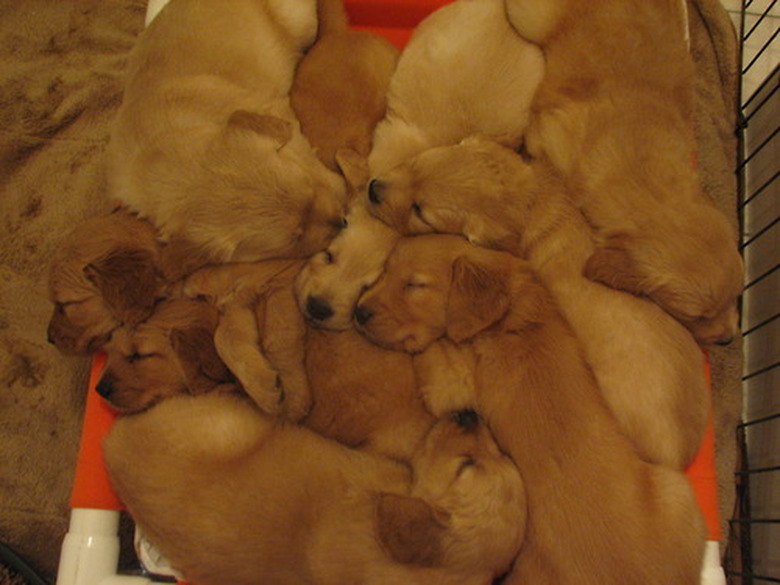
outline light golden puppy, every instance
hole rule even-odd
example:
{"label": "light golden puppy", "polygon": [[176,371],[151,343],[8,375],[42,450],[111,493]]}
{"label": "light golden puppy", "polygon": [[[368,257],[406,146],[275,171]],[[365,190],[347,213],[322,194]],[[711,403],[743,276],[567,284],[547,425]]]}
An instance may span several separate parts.
{"label": "light golden puppy", "polygon": [[372,216],[367,209],[366,189],[369,176],[365,159],[352,150],[340,149],[336,157],[349,186],[351,199],[343,230],[333,239],[325,250],[311,257],[301,271],[295,285],[296,293],[300,309],[309,323],[316,327],[335,330],[351,329],[354,308],[361,293],[379,278],[386,258],[399,236],[398,232]]}
{"label": "light golden puppy", "polygon": [[124,210],[120,210],[108,215],[88,219],[77,226],[64,240],[52,259],[49,271],[49,297],[55,307],[48,326],[48,339],[61,351],[67,354],[90,354],[104,345],[110,337],[112,331],[123,324],[136,325],[151,314],[155,301],[162,293],[164,283],[160,270],[160,247],[155,230],[151,224]]}
{"label": "light golden puppy", "polygon": [[529,260],[556,299],[578,337],[603,394],[624,429],[646,460],[684,469],[698,452],[706,425],[709,399],[701,349],[687,330],[654,302],[585,278],[583,271],[595,248],[592,232],[550,164],[538,160],[528,163],[512,150],[484,137],[471,137],[458,145],[430,149],[376,180],[377,202],[371,208],[378,216],[404,233],[440,232],[465,235],[472,243],[505,250]]}
{"label": "light golden puppy", "polygon": [[588,277],[637,294],[649,296],[689,328],[701,343],[726,343],[736,334],[738,325],[737,300],[743,285],[743,269],[735,230],[700,187],[695,166],[696,147],[693,124],[693,67],[684,36],[686,25],[680,0],[604,0],[595,11],[590,3],[579,0],[505,0],[509,19],[521,35],[542,47],[546,61],[546,74],[533,103],[526,144],[531,156],[546,155],[567,178],[589,223],[595,227],[601,241],[585,269]]}
{"label": "light golden puppy", "polygon": [[223,584],[254,585],[258,583],[330,585],[358,584],[484,585],[508,568],[521,545],[525,520],[525,501],[522,481],[513,463],[499,451],[486,427],[471,414],[462,412],[435,425],[414,460],[412,478],[407,467],[390,459],[355,451],[300,427],[267,418],[249,402],[232,396],[211,394],[167,400],[144,414],[118,419],[104,443],[107,465],[114,487],[150,541],[186,579],[203,585]]}
{"label": "light golden puppy", "polygon": [[140,36],[129,61],[124,96],[114,125],[108,151],[109,195],[153,222],[165,240],[187,247],[204,262],[251,261],[275,257],[303,257],[323,248],[340,226],[345,194],[342,179],[321,164],[304,138],[288,101],[294,71],[305,49],[314,42],[317,28],[316,0],[234,0],[228,11],[221,0],[171,0]]}
{"label": "light golden puppy", "polygon": [[342,0],[318,0],[318,38],[298,65],[290,95],[292,107],[300,123],[302,131],[311,144],[320,160],[333,171],[339,171],[335,153],[342,148],[352,149],[364,158],[369,155],[375,125],[385,116],[387,88],[399,56],[399,50],[382,37],[372,33],[350,29],[344,9]]}
{"label": "light golden puppy", "polygon": [[503,0],[459,0],[436,10],[421,22],[402,53],[388,90],[388,115],[377,126],[369,162],[371,174],[381,173],[419,152],[433,146],[452,144],[473,133],[509,134],[519,143],[527,124],[531,100],[543,76],[544,60],[540,49],[518,36],[508,23]]}
{"label": "light golden puppy", "polygon": [[306,415],[311,405],[311,395],[304,367],[305,331],[303,318],[298,310],[291,286],[301,266],[301,260],[268,260],[254,263],[232,263],[205,267],[188,276],[183,285],[183,295],[192,298],[203,298],[215,304],[220,314],[214,337],[217,352],[241,383],[244,389],[263,411],[270,415],[281,415],[296,422]]}
{"label": "light golden puppy", "polygon": [[183,299],[164,300],[156,306],[153,313],[141,323],[133,326],[124,325],[116,330],[105,347],[107,362],[96,387],[97,392],[114,408],[123,413],[133,413],[145,410],[163,400],[179,394],[197,395],[213,391],[238,391],[235,379],[216,353],[213,336],[218,320],[217,310],[208,303]]}
{"label": "light golden puppy", "polygon": [[529,510],[526,536],[512,572],[504,583],[553,585],[698,584],[704,548],[704,525],[689,482],[682,472],[643,461],[612,415],[584,359],[578,341],[528,263],[509,254],[470,245],[464,238],[446,235],[423,235],[400,240],[388,260],[385,274],[360,302],[362,328],[370,338],[388,347],[420,352],[442,339],[471,347],[476,404],[500,445],[513,459],[525,481]]}

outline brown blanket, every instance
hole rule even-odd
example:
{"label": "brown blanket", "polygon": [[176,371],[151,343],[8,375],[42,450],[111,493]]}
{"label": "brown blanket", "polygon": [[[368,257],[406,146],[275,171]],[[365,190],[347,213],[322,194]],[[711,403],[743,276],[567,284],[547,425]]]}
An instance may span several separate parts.
{"label": "brown blanket", "polygon": [[[111,205],[104,195],[103,158],[110,121],[120,99],[122,70],[127,54],[142,27],[146,1],[140,0],[26,0],[0,3],[0,322],[0,442],[2,449],[0,472],[0,540],[11,546],[44,577],[53,582],[69,514],[68,504],[81,425],[89,360],[63,357],[46,340],[46,327],[51,309],[46,293],[46,278],[50,256],[73,225],[89,216],[105,213]],[[700,135],[699,165],[703,182],[721,206],[736,218],[734,166],[736,144],[733,133],[736,104],[736,43],[729,19],[718,0],[689,0],[693,53],[698,65],[698,127]],[[733,499],[734,427],[740,413],[740,350],[738,344],[711,352],[715,386],[714,392],[723,520],[730,516]]]}

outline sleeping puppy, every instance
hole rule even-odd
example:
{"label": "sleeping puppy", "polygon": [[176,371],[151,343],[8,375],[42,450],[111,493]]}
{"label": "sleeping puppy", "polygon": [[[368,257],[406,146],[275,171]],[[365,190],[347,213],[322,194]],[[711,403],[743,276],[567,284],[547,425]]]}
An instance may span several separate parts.
{"label": "sleeping puppy", "polygon": [[554,170],[540,158],[529,164],[510,149],[484,137],[470,137],[458,145],[430,149],[384,175],[375,187],[378,201],[371,206],[376,215],[405,233],[443,232],[466,236],[472,243],[502,249],[529,260],[555,298],[580,341],[587,360],[615,416],[646,460],[684,469],[698,452],[707,422],[708,389],[704,375],[701,350],[686,329],[653,302],[590,280],[582,274],[595,249],[592,232]]}
{"label": "sleeping puppy", "polygon": [[303,267],[295,283],[295,290],[300,309],[310,324],[316,327],[334,330],[343,330],[351,328],[354,308],[361,293],[379,278],[386,258],[399,236],[397,232],[372,216],[367,209],[366,191],[369,175],[365,158],[350,149],[339,149],[336,158],[348,184],[351,198],[345,221],[345,228],[333,239],[325,250],[311,257]]}
{"label": "sleeping puppy", "polygon": [[529,510],[526,536],[512,572],[504,583],[552,585],[699,584],[704,545],[704,526],[689,482],[682,472],[642,461],[612,415],[584,359],[578,341],[528,263],[509,254],[470,245],[465,239],[447,235],[425,235],[401,239],[388,259],[385,275],[360,299],[361,329],[373,340],[390,348],[421,353],[441,339],[468,346],[473,354],[473,381],[477,407],[493,432],[500,447],[512,457],[525,481]]}
{"label": "sleeping puppy", "polygon": [[119,210],[108,215],[91,218],[78,225],[65,239],[55,253],[50,265],[48,286],[50,299],[55,307],[48,325],[48,339],[62,352],[68,354],[90,354],[104,345],[118,326],[125,324],[133,327],[151,314],[155,302],[165,285],[160,273],[160,248],[155,230],[151,224],[124,210]]}
{"label": "sleeping puppy", "polygon": [[268,260],[254,263],[232,263],[205,267],[188,276],[183,285],[183,294],[190,298],[204,298],[219,308],[219,323],[213,336],[217,353],[242,384],[243,388],[264,412],[270,415],[281,415],[296,422],[306,415],[311,405],[311,396],[304,368],[305,330],[303,318],[298,310],[291,286],[301,266],[302,260]]}
{"label": "sleeping puppy", "polygon": [[526,144],[531,156],[546,155],[566,177],[587,220],[596,228],[600,243],[585,269],[589,278],[650,298],[687,326],[701,344],[728,342],[737,333],[737,298],[742,290],[743,269],[734,228],[700,188],[694,161],[696,150],[692,117],[694,74],[684,34],[686,27],[680,0],[607,0],[595,11],[589,3],[575,0],[505,0],[510,21],[523,37],[543,47],[547,72],[533,103]]}
{"label": "sleeping puppy", "polygon": [[181,299],[161,301],[148,318],[135,326],[124,325],[116,330],[105,347],[107,362],[96,387],[97,392],[115,409],[125,414],[143,411],[163,400],[179,394],[197,395],[213,391],[237,391],[235,380],[217,354],[214,347],[213,336],[218,320],[216,308],[204,302]]}
{"label": "sleeping puppy", "polygon": [[434,418],[427,408],[420,394],[412,357],[405,353],[384,349],[372,343],[354,329],[336,331],[314,328],[307,331],[305,364],[312,396],[312,408],[302,424],[324,436],[335,439],[346,445],[401,460],[408,461],[434,422]]}
{"label": "sleeping puppy", "polygon": [[294,300],[293,284],[302,261],[265,261],[251,264],[237,263],[206,267],[194,273],[184,283],[184,294],[191,297],[202,297],[219,307],[220,319],[214,338],[217,352],[263,411],[269,414],[279,414],[303,424],[326,436],[348,445],[407,460],[432,424],[432,418],[419,397],[410,356],[377,348],[354,331],[333,332],[307,328]]}
{"label": "sleeping puppy", "polygon": [[290,95],[291,103],[304,135],[310,142],[320,160],[333,171],[339,171],[335,153],[340,149],[350,148],[364,158],[368,156],[375,126],[385,116],[387,88],[400,52],[384,38],[366,31],[350,30],[342,0],[318,0],[318,38],[297,67]]}
{"label": "sleeping puppy", "polygon": [[402,53],[388,90],[388,114],[376,127],[369,165],[372,175],[381,173],[419,152],[433,146],[452,144],[473,133],[508,134],[519,144],[527,123],[532,97],[541,80],[544,69],[544,60],[540,50],[518,36],[507,21],[503,0],[459,0],[436,10],[421,22]]}
{"label": "sleeping puppy", "polygon": [[288,99],[294,71],[305,49],[314,42],[317,26],[316,0],[235,0],[228,11],[220,0],[171,0],[141,34],[129,61],[123,100],[116,118],[108,150],[109,195],[150,220],[158,228],[164,240],[186,248],[204,264],[209,262],[250,261],[276,257],[304,257],[324,247],[340,226],[345,194],[342,179],[322,165],[301,133]]}
{"label": "sleeping puppy", "polygon": [[413,461],[412,478],[407,467],[390,459],[355,451],[296,425],[282,424],[256,410],[252,403],[231,395],[210,395],[169,399],[144,414],[119,418],[104,443],[108,471],[119,496],[150,541],[187,580],[204,585],[222,584],[253,585],[257,583],[339,585],[347,583],[376,584],[484,584],[507,570],[521,545],[525,520],[525,501],[522,481],[512,462],[499,451],[486,427],[471,413],[459,413],[436,424]]}

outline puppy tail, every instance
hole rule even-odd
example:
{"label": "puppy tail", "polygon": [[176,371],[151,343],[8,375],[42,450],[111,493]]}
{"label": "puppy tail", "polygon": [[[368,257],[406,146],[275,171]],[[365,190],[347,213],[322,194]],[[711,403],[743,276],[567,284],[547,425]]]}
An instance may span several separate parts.
{"label": "puppy tail", "polygon": [[317,0],[318,22],[318,27],[317,40],[326,35],[341,33],[349,29],[348,18],[344,7],[343,0]]}
{"label": "puppy tail", "polygon": [[567,0],[505,0],[506,11],[509,22],[518,34],[530,42],[543,45],[546,40],[557,28],[564,15]]}

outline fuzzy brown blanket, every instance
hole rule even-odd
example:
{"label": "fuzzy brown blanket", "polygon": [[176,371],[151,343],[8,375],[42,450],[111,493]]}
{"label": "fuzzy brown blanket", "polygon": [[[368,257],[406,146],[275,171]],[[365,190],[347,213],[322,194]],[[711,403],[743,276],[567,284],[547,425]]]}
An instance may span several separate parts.
{"label": "fuzzy brown blanket", "polygon": [[[11,546],[47,580],[54,581],[61,544],[69,519],[68,504],[80,434],[89,359],[64,357],[46,342],[46,327],[51,310],[45,289],[50,257],[68,231],[85,218],[108,211],[110,204],[104,193],[104,153],[110,123],[121,96],[121,76],[126,56],[143,24],[145,0],[0,0],[0,295],[0,540]],[[697,124],[700,137],[698,158],[703,184],[724,210],[735,217],[735,180],[736,42],[728,16],[717,0],[689,0],[693,54],[698,66],[697,86],[699,101]],[[737,341],[730,347],[711,351],[722,517],[725,523],[733,505],[734,428],[740,414],[740,349]]]}

